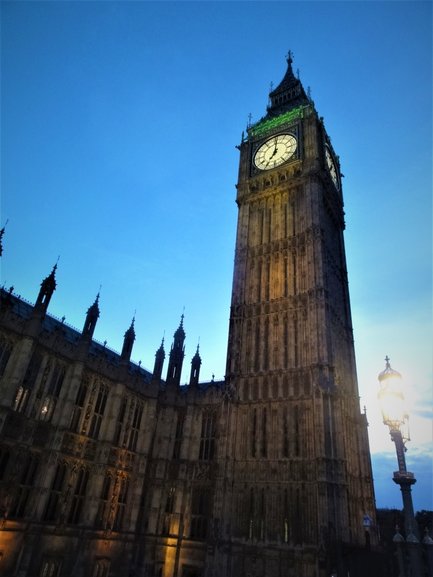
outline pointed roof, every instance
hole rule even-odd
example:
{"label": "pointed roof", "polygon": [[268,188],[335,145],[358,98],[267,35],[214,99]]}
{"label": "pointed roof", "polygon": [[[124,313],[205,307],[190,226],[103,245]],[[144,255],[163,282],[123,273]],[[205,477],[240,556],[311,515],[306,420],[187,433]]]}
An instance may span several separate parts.
{"label": "pointed roof", "polygon": [[158,352],[160,355],[161,353],[165,355],[164,344],[164,338],[163,336],[159,349],[157,349],[156,354],[157,356]]}
{"label": "pointed roof", "polygon": [[294,74],[292,69],[293,55],[290,50],[286,58],[287,64],[287,70],[282,80],[279,84],[269,95],[271,103],[267,111],[274,114],[280,114],[300,105],[309,103],[309,99],[303,88],[301,81]]}
{"label": "pointed roof", "polygon": [[98,318],[100,314],[99,303],[100,293],[98,292],[95,299],[94,303],[90,306],[87,312],[87,316],[88,315],[94,316]]}
{"label": "pointed roof", "polygon": [[183,326],[184,315],[182,312],[180,323],[178,328],[175,332],[174,335],[175,339],[178,338],[185,338],[185,332]]}
{"label": "pointed roof", "polygon": [[194,361],[200,361],[201,364],[201,358],[199,352],[199,343],[197,346],[196,352],[192,359],[192,363]]}
{"label": "pointed roof", "polygon": [[127,338],[130,339],[135,340],[135,331],[134,327],[135,319],[135,315],[132,319],[130,327],[129,327],[125,333],[124,338],[125,336],[125,341]]}
{"label": "pointed roof", "polygon": [[53,268],[50,274],[42,281],[41,286],[42,288],[46,289],[50,289],[54,291],[56,287],[56,282],[55,275],[57,268],[57,263],[56,263]]}

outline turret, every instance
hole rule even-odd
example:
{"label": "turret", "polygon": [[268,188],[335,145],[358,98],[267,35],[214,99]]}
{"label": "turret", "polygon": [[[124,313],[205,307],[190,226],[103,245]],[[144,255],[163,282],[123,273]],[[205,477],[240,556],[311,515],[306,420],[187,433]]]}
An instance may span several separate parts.
{"label": "turret", "polygon": [[99,303],[99,293],[98,293],[94,302],[88,309],[85,321],[82,332],[82,338],[88,340],[92,340],[96,324],[100,314]]}
{"label": "turret", "polygon": [[198,386],[200,369],[202,363],[201,358],[199,354],[199,346],[198,344],[196,352],[191,362],[191,370],[189,386]]}
{"label": "turret", "polygon": [[56,287],[55,273],[57,268],[57,264],[55,264],[50,274],[42,281],[41,286],[34,308],[34,313],[35,313],[43,317],[46,313],[51,299]]}
{"label": "turret", "polygon": [[125,332],[123,345],[121,355],[121,364],[125,364],[129,363],[132,351],[133,344],[135,340],[135,332],[134,327],[135,317],[133,317],[131,324],[128,330]]}
{"label": "turret", "polygon": [[160,346],[155,355],[155,361],[153,373],[153,379],[156,380],[160,380],[162,376],[163,365],[164,363],[165,357],[164,342],[164,338],[163,338]]}
{"label": "turret", "polygon": [[185,333],[183,327],[183,322],[184,316],[182,313],[180,324],[174,335],[173,343],[170,351],[169,362],[167,373],[167,379],[166,377],[167,384],[174,384],[178,386],[180,385],[180,381],[183,361],[184,357],[184,347]]}

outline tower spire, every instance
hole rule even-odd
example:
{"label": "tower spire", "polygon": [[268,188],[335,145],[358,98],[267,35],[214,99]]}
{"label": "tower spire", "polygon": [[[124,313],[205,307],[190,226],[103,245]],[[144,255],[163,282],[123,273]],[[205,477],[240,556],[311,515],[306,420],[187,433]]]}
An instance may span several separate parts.
{"label": "tower spire", "polygon": [[125,332],[123,345],[121,355],[121,364],[127,364],[130,360],[133,345],[136,337],[135,332],[134,326],[135,320],[135,314],[132,319],[131,324],[127,331]]}
{"label": "tower spire", "polygon": [[97,321],[99,317],[100,313],[99,304],[100,292],[98,291],[94,302],[89,308],[87,312],[85,321],[82,332],[82,337],[91,340],[93,336]]}
{"label": "tower spire", "polygon": [[185,332],[183,326],[184,315],[182,312],[180,323],[178,328],[175,332],[172,346],[170,351],[168,368],[166,382],[179,386],[180,382],[183,361],[184,359],[184,349]]}
{"label": "tower spire", "polygon": [[196,352],[192,359],[191,364],[190,382],[189,383],[190,386],[198,386],[200,369],[202,362],[199,352],[199,345],[198,343]]}
{"label": "tower spire", "polygon": [[275,89],[271,91],[269,95],[270,101],[270,105],[268,108],[268,114],[272,116],[276,116],[288,111],[300,105],[310,103],[299,78],[294,75],[292,67],[293,59],[293,54],[290,49],[286,57],[287,65],[287,70],[282,80]]}
{"label": "tower spire", "polygon": [[57,261],[50,274],[42,281],[41,286],[35,305],[34,310],[44,316],[47,311],[49,303],[56,288],[56,282],[55,275],[57,268]]}
{"label": "tower spire", "polygon": [[153,379],[156,380],[160,380],[162,376],[163,365],[164,363],[165,357],[164,342],[164,338],[163,336],[159,349],[156,351],[155,356],[155,361],[153,373]]}

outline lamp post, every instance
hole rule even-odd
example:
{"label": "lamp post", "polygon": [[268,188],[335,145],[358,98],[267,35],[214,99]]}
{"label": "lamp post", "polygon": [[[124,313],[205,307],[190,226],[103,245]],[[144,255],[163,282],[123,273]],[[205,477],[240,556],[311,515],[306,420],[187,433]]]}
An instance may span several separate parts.
{"label": "lamp post", "polygon": [[393,481],[400,486],[402,495],[406,542],[409,549],[410,567],[410,576],[419,577],[423,575],[422,568],[418,529],[414,513],[411,490],[411,486],[416,482],[415,475],[407,470],[405,456],[406,449],[405,442],[409,438],[404,438],[402,430],[408,419],[408,416],[404,408],[404,397],[402,389],[402,379],[401,374],[391,368],[388,356],[386,357],[386,369],[380,373],[378,377],[380,388],[378,395],[384,424],[389,428],[391,439],[395,444],[398,464],[398,470],[393,473]]}

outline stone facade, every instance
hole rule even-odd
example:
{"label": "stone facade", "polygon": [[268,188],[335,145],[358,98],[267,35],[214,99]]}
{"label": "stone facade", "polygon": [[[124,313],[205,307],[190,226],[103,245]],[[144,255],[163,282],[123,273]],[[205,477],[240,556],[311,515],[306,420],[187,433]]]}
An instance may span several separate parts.
{"label": "stone facade", "polygon": [[120,356],[92,339],[99,312],[98,297],[88,311],[82,333],[47,315],[49,303],[56,286],[55,270],[43,281],[35,306],[2,288],[0,318],[0,560],[3,576],[182,577],[304,577],[357,574],[352,561],[366,543],[365,517],[374,525],[374,497],[365,414],[360,414],[343,237],[344,219],[339,164],[321,119],[293,73],[289,56],[287,74],[271,95],[266,117],[249,128],[240,145],[240,163],[237,197],[239,213],[225,381],[200,383],[200,351],[193,358],[189,386],[180,386],[185,336],[182,318],[173,338],[165,381],[162,377],[165,354],[163,342],[156,354],[153,374],[129,361],[135,336],[134,321],[126,332]]}

